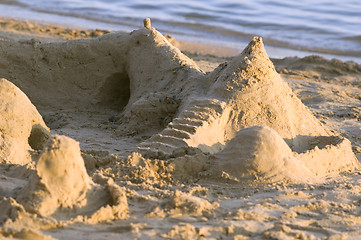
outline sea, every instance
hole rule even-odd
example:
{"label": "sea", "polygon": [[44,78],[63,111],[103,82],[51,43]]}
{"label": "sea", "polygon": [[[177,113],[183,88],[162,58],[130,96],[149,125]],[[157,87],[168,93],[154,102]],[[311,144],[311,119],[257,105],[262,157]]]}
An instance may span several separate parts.
{"label": "sea", "polygon": [[262,36],[268,53],[271,57],[279,58],[297,56],[320,55],[330,59],[334,58],[361,63],[361,0],[214,0],[119,0],[0,0],[0,16],[33,20],[84,28],[129,31],[142,27],[144,18],[151,18],[153,27],[165,34],[169,34],[179,40],[210,44],[238,49],[243,49],[253,36]]}

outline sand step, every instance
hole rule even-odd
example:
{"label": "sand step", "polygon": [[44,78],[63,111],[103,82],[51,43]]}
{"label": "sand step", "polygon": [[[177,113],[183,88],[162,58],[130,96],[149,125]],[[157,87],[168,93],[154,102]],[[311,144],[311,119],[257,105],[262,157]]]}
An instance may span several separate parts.
{"label": "sand step", "polygon": [[193,106],[195,106],[201,108],[208,108],[213,109],[217,112],[220,113],[222,112],[225,105],[225,103],[218,100],[212,99],[195,99],[191,101],[189,105],[192,107]]}
{"label": "sand step", "polygon": [[186,132],[191,135],[191,134],[195,133],[198,126],[197,126],[186,124],[177,123],[171,122],[171,124],[169,124],[169,126],[170,128]]}
{"label": "sand step", "polygon": [[172,154],[178,151],[182,152],[181,147],[187,149],[188,145],[185,139],[190,139],[191,135],[195,134],[198,128],[205,126],[205,124],[210,124],[218,118],[222,113],[225,105],[224,103],[214,99],[196,99],[191,101],[186,110],[181,113],[179,117],[173,119],[162,132],[153,136],[139,145],[138,149],[143,152],[147,156],[154,158],[168,156],[172,156]]}
{"label": "sand step", "polygon": [[211,108],[212,107],[205,107],[193,106],[186,110],[191,111],[205,113],[209,114],[213,116],[216,116],[221,114],[223,110]]}
{"label": "sand step", "polygon": [[187,108],[195,111],[203,111],[207,112],[210,111],[214,111],[218,113],[221,113],[223,110],[222,104],[218,105],[213,104],[205,106],[193,105],[193,104]]}
{"label": "sand step", "polygon": [[189,139],[190,137],[190,133],[186,131],[179,129],[167,127],[168,128],[165,128],[162,132],[163,135],[168,136],[172,136],[178,138],[185,139]]}
{"label": "sand step", "polygon": [[174,118],[170,124],[174,125],[178,124],[191,126],[196,127],[202,126],[204,124],[203,121],[199,120],[196,120],[188,118]]}
{"label": "sand step", "polygon": [[185,117],[191,119],[205,121],[210,121],[214,119],[214,117],[208,112],[202,112],[189,110],[185,110],[185,111],[181,113],[183,114],[180,116]]}
{"label": "sand step", "polygon": [[189,106],[188,110],[190,110],[200,112],[207,112],[211,110],[215,111],[219,109],[218,108],[216,109],[212,107],[208,106],[204,106],[192,105],[194,106]]}
{"label": "sand step", "polygon": [[170,145],[172,145],[176,147],[184,147],[189,145],[183,140],[183,139],[170,136],[168,136],[160,134],[156,134],[146,141],[147,142],[159,142],[164,143]]}

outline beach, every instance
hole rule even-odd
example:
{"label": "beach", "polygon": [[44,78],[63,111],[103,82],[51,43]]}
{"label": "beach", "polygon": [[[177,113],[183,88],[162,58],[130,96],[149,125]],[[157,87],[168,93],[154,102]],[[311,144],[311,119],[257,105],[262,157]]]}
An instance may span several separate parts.
{"label": "beach", "polygon": [[75,28],[48,23],[7,18],[0,18],[0,25],[0,87],[1,116],[0,127],[0,238],[5,239],[360,239],[361,187],[360,162],[361,158],[361,67],[357,62],[328,59],[315,55],[303,57],[269,58],[261,37],[250,37],[244,50],[210,43],[201,43],[166,35],[139,21],[131,32],[97,29]]}

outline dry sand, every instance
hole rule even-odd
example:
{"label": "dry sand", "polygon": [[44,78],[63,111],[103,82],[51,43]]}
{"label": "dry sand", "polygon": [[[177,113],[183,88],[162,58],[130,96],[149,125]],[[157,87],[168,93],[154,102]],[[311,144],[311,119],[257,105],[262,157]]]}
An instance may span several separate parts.
{"label": "dry sand", "polygon": [[[214,49],[223,52],[213,56],[199,54],[199,46],[179,42],[156,31],[146,22],[146,27],[129,33],[101,31],[78,30],[2,18],[0,33],[0,70],[2,79],[0,83],[0,238],[5,239],[316,239],[359,239],[361,235],[361,177],[359,173],[361,154],[360,122],[361,92],[361,66],[355,63],[324,59],[316,56],[301,58],[269,59],[261,38],[255,37],[239,56],[224,58],[230,50]],[[178,49],[187,50],[187,57]]]}

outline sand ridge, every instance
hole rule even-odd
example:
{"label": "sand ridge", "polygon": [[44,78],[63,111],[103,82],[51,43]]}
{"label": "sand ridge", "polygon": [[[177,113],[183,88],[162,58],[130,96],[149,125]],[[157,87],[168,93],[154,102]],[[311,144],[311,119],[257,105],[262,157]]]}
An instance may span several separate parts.
{"label": "sand ridge", "polygon": [[[47,43],[2,42],[2,74],[21,88],[44,115],[45,121],[59,133],[67,129],[92,131],[96,135],[98,126],[91,122],[99,116],[115,112],[101,130],[112,135],[118,145],[125,143],[117,154],[111,154],[90,144],[81,149],[73,139],[50,132],[36,109],[25,95],[9,81],[1,80],[1,87],[11,87],[16,94],[14,98],[0,95],[6,109],[15,109],[7,119],[16,119],[13,123],[6,120],[1,128],[5,142],[12,137],[12,129],[18,130],[16,139],[21,143],[17,148],[30,154],[5,161],[1,164],[2,183],[0,204],[4,210],[0,212],[1,234],[5,237],[29,238],[33,235],[47,240],[49,234],[58,238],[66,238],[71,228],[84,233],[87,224],[93,225],[95,229],[104,228],[109,232],[118,232],[101,224],[126,224],[125,230],[118,230],[122,237],[155,237],[184,239],[221,236],[238,239],[253,238],[302,237],[295,226],[303,223],[305,232],[313,232],[311,223],[292,221],[304,213],[323,214],[333,211],[329,201],[320,200],[323,188],[332,188],[331,182],[336,183],[336,188],[342,188],[342,173],[354,174],[360,166],[352,150],[350,141],[325,127],[298,98],[276,71],[265,50],[261,38],[255,37],[240,55],[221,65],[212,72],[206,73],[176,48],[161,34],[150,26],[130,33],[112,33],[94,39]],[[74,121],[84,121],[82,114],[87,111],[87,124],[59,123],[57,111]],[[29,113],[19,116],[17,102],[25,103]],[[349,187],[357,195],[357,179]],[[12,153],[11,149],[2,146],[0,154]],[[155,226],[160,221],[165,221],[167,227],[160,229]],[[337,207],[337,209],[355,208],[355,204],[350,204]],[[298,202],[289,209],[287,199]],[[247,205],[247,199],[253,201],[256,205]],[[283,203],[273,207],[273,200]],[[171,224],[171,219],[178,219],[179,223]],[[302,189],[315,192],[304,194]],[[291,192],[288,187],[300,190]],[[328,221],[323,226],[331,227]],[[257,191],[264,188],[258,196]],[[223,219],[222,225],[217,219]],[[333,235],[327,232],[324,236]]]}

